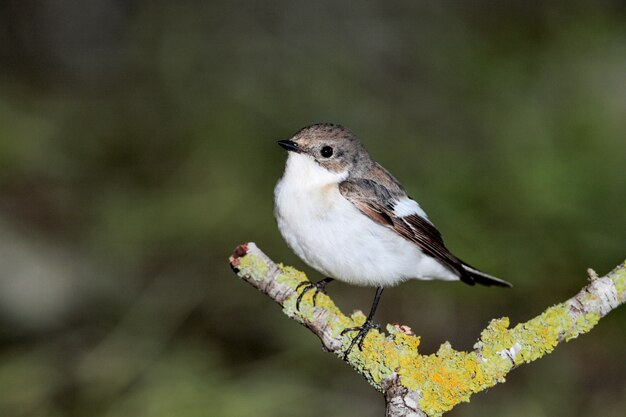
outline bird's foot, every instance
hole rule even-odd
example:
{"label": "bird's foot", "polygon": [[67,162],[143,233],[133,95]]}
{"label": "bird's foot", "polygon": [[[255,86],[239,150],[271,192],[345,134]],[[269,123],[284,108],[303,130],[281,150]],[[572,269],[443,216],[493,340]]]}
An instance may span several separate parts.
{"label": "bird's foot", "polygon": [[347,328],[342,331],[341,336],[348,332],[354,331],[358,331],[357,335],[353,338],[347,350],[345,351],[343,359],[347,360],[349,354],[356,343],[360,351],[362,351],[363,343],[366,336],[370,330],[375,329],[380,331],[380,325],[373,323],[369,318],[362,326],[356,327]]}
{"label": "bird's foot", "polygon": [[316,282],[312,282],[308,281],[302,282],[296,287],[296,293],[301,287],[302,289],[298,296],[296,303],[296,310],[299,311],[300,309],[300,304],[304,296],[308,291],[313,290],[315,291],[313,295],[312,302],[314,307],[316,304],[316,299],[320,292],[326,294],[326,289],[327,284],[333,280],[333,278],[326,278]]}

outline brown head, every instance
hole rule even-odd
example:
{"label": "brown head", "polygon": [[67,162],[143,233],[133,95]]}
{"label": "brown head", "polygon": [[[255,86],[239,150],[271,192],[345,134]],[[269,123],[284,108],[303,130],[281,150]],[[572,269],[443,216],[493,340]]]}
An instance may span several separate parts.
{"label": "brown head", "polygon": [[329,123],[322,123],[306,127],[297,132],[291,139],[277,142],[278,144],[289,151],[307,155],[314,159],[321,166],[332,172],[343,172],[347,170],[352,173],[359,171],[374,164],[371,157],[352,132],[340,125]]}

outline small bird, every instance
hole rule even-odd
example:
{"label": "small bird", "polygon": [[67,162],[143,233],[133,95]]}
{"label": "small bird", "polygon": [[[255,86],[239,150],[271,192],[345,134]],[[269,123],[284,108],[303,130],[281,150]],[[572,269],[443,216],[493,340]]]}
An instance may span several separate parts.
{"label": "small bird", "polygon": [[419,204],[408,196],[398,181],[384,168],[373,159],[354,134],[338,124],[322,123],[303,128],[290,139],[278,141],[279,145],[288,151],[285,172],[274,189],[275,215],[280,232],[293,251],[306,263],[328,277],[318,282],[303,284],[297,302],[297,309],[305,293],[314,289],[313,304],[319,292],[325,292],[326,285],[334,279],[356,285],[377,287],[372,307],[363,326],[345,329],[342,334],[354,331],[358,332],[344,354],[344,360],[357,342],[360,350],[369,330],[380,327],[372,322],[383,289],[411,279],[428,280],[459,281],[472,285],[511,287],[510,283],[477,270],[455,256],[445,247],[442,237]]}

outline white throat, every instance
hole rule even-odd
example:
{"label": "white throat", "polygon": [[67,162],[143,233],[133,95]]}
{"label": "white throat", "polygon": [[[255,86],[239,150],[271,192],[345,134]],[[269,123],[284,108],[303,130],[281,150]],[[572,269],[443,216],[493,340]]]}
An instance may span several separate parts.
{"label": "white throat", "polygon": [[336,172],[332,172],[321,166],[311,157],[307,155],[289,152],[285,170],[282,181],[295,181],[302,187],[320,186],[333,184],[337,184],[345,180],[348,176],[348,171]]}

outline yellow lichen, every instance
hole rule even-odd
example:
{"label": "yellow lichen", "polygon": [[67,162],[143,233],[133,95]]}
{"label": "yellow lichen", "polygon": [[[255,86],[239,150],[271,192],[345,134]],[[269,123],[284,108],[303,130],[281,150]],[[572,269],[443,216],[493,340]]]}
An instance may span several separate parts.
{"label": "yellow lichen", "polygon": [[399,373],[403,385],[412,390],[418,390],[422,392],[422,398],[419,404],[421,409],[431,416],[439,416],[461,402],[468,402],[471,395],[495,384],[497,380],[494,376],[486,374],[476,353],[457,351],[452,348],[446,341],[434,355],[420,355],[415,352],[411,355],[404,355],[401,359]]}
{"label": "yellow lichen", "polygon": [[589,313],[580,316],[576,319],[575,328],[570,332],[566,336],[566,342],[577,337],[580,335],[588,332],[597,324],[601,317],[595,313]]}
{"label": "yellow lichen", "polygon": [[[504,377],[513,365],[505,353],[518,342],[522,349],[515,357],[516,363],[533,360],[552,350],[557,343],[559,335],[572,328],[574,324],[563,304],[549,309],[537,318],[509,330],[509,318],[493,319],[483,332],[476,346],[481,353],[480,357],[474,352],[462,352],[454,350],[449,343],[444,343],[436,353],[431,355],[420,355],[418,351],[420,343],[419,337],[405,333],[391,326],[387,326],[388,336],[375,330],[370,331],[364,340],[362,352],[355,346],[350,355],[350,362],[377,390],[382,391],[381,381],[397,372],[403,385],[409,389],[422,392],[420,407],[430,415],[439,416],[461,402],[468,402],[471,395],[503,381]],[[310,291],[302,300],[299,313],[295,309],[297,293],[285,301],[283,307],[289,316],[297,316],[300,321],[313,320],[317,308],[324,308],[334,319],[329,324],[332,334],[338,337],[345,328],[361,325],[366,319],[360,310],[348,317],[342,314],[329,297],[322,293],[317,296],[315,308],[311,303],[314,292]],[[281,266],[280,281],[295,289],[307,276],[293,268]],[[337,354],[342,356],[355,334],[347,333],[343,338],[343,350]],[[579,323],[583,327],[592,325],[592,317],[587,317]]]}
{"label": "yellow lichen", "polygon": [[[572,337],[591,328],[600,317],[586,314],[574,323],[564,305],[556,305],[536,318],[509,330],[509,318],[493,319],[483,332],[476,347],[481,356],[474,352],[460,352],[453,349],[449,343],[444,343],[435,355],[418,355],[416,345],[414,351],[408,354],[404,352],[399,361],[400,366],[398,371],[403,385],[412,390],[422,391],[420,406],[429,416],[439,416],[461,402],[468,402],[471,395],[503,381],[505,376],[513,368],[512,358],[517,364],[534,360],[553,350],[559,340],[559,334],[566,334]],[[406,336],[396,332],[394,336],[398,345],[403,347]]]}
{"label": "yellow lichen", "polygon": [[509,329],[510,322],[508,317],[503,317],[503,318],[491,320],[491,321],[488,325],[481,333],[479,344],[481,348],[484,357],[488,357],[509,348],[514,345],[515,341],[510,332]]}
{"label": "yellow lichen", "polygon": [[[394,362],[396,354],[389,350],[394,348],[393,343],[386,339],[384,335],[375,330],[371,330],[368,334],[365,341],[363,351],[359,351],[358,348],[354,348],[358,354],[354,355],[356,364],[361,368],[363,374],[367,379],[377,390],[382,391],[381,383],[386,378],[392,375],[395,367],[389,365]],[[388,353],[392,356],[387,357]]]}
{"label": "yellow lichen", "polygon": [[237,268],[240,272],[239,273],[240,276],[248,276],[252,279],[259,282],[267,279],[267,275],[269,268],[266,261],[259,257],[254,255],[249,254],[245,256],[240,258]]}
{"label": "yellow lichen", "polygon": [[[339,337],[345,328],[358,326],[364,322],[365,316],[360,312],[356,312],[350,317],[343,314],[335,304],[330,297],[323,293],[318,293],[315,299],[315,306],[313,303],[314,290],[307,291],[300,303],[299,309],[296,308],[297,300],[300,294],[300,290],[293,292],[291,296],[282,302],[283,311],[286,315],[304,324],[313,322],[317,319],[316,315],[322,310],[326,312],[328,319],[328,327],[333,337]],[[278,264],[279,272],[276,281],[295,290],[301,284],[308,281],[306,274],[292,267]],[[346,334],[345,339],[349,338]]]}
{"label": "yellow lichen", "polygon": [[564,334],[573,328],[573,321],[568,312],[567,307],[563,304],[559,304],[548,309],[539,316],[527,322],[519,324],[511,330],[513,336],[521,346],[521,350],[515,359],[516,364],[527,363],[535,360],[552,351],[559,341],[559,334]]}
{"label": "yellow lichen", "polygon": [[[419,355],[420,338],[412,334],[407,327],[387,325],[387,334],[374,330],[370,331],[363,342],[363,351],[354,346],[349,357],[349,363],[378,390],[383,392],[382,381],[396,373],[400,378],[401,384],[408,389],[421,392],[419,407],[430,416],[440,416],[460,402],[468,402],[471,395],[503,381],[507,373],[515,366],[535,360],[552,351],[560,340],[569,340],[592,329],[601,317],[597,313],[582,314],[573,321],[568,304],[564,303],[549,308],[539,316],[509,329],[509,318],[493,319],[483,331],[472,352],[457,351],[446,341],[434,355]],[[286,314],[304,323],[313,322],[323,309],[328,318],[327,326],[334,337],[342,337],[343,348],[335,353],[342,357],[356,333],[341,334],[345,328],[362,325],[366,318],[359,310],[348,316],[344,315],[329,297],[322,293],[317,295],[315,307],[311,300],[316,291],[309,291],[302,299],[300,310],[296,310],[297,291],[283,301],[283,308]],[[249,255],[242,258],[238,266],[241,275],[247,275],[258,281],[265,279],[269,267],[262,258]],[[295,290],[299,284],[307,280],[306,274],[291,267],[279,265],[280,271],[276,281]],[[626,288],[626,263],[609,274],[615,285],[619,298],[623,299]],[[588,293],[589,298],[596,297]]]}
{"label": "yellow lichen", "polygon": [[280,271],[279,275],[276,277],[276,281],[282,284],[287,285],[294,289],[302,282],[308,280],[307,276],[303,272],[296,269],[290,266],[286,266],[282,264],[277,264]]}
{"label": "yellow lichen", "polygon": [[[299,310],[296,309],[296,302],[301,290],[297,291],[288,299],[283,302],[283,311],[291,318],[299,317],[301,321],[313,320],[316,309],[322,309],[327,311],[337,317],[339,326],[332,326],[333,335],[338,335],[344,327],[356,326],[350,318],[346,317],[326,294],[322,293],[318,293],[315,299],[315,307],[312,301],[315,294],[314,290],[307,291],[301,301]],[[309,281],[306,274],[292,267],[278,264],[280,272],[276,278],[277,282],[286,285],[295,290],[301,283]]]}

